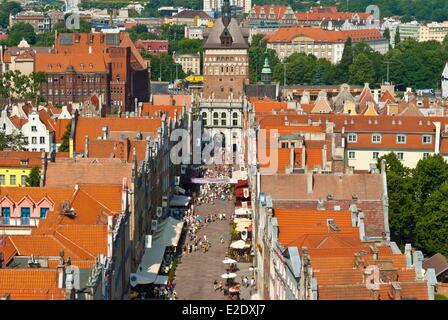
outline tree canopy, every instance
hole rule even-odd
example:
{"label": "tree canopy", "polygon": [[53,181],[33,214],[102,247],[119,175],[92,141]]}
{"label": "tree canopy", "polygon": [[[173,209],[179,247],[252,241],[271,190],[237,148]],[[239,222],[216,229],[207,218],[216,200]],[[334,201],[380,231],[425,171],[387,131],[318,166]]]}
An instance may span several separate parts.
{"label": "tree canopy", "polygon": [[29,187],[39,187],[40,185],[40,179],[41,171],[39,167],[36,166],[31,169],[30,173],[26,179],[26,186]]}
{"label": "tree canopy", "polygon": [[25,140],[25,138],[21,132],[18,132],[14,131],[14,132],[10,134],[6,134],[6,132],[4,131],[0,131],[0,150],[12,150],[16,151],[21,150],[28,144]]}
{"label": "tree canopy", "polygon": [[448,163],[439,155],[434,155],[419,161],[415,169],[410,169],[403,166],[394,153],[381,157],[378,161],[386,159],[387,182],[389,201],[389,220],[391,232],[391,239],[402,247],[407,243],[412,243],[427,254],[434,254],[438,252],[448,255],[448,228],[446,222],[448,218]]}

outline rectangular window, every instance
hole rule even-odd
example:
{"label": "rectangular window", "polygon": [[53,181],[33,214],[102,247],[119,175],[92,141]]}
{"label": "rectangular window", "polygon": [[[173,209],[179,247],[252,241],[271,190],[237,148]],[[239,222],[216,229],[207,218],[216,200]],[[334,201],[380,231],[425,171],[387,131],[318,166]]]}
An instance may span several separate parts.
{"label": "rectangular window", "polygon": [[45,137],[40,137],[40,144],[44,144],[45,142]]}
{"label": "rectangular window", "polygon": [[428,135],[423,135],[422,139],[422,143],[425,144],[431,144],[432,140],[432,136]]}
{"label": "rectangular window", "polygon": [[32,144],[37,144],[37,137],[32,137]]}
{"label": "rectangular window", "polygon": [[22,186],[26,186],[26,182],[27,176],[26,175],[22,175],[21,178],[21,184]]}
{"label": "rectangular window", "polygon": [[16,185],[16,175],[11,175],[10,178],[10,185]]}
{"label": "rectangular window", "polygon": [[379,157],[379,152],[373,152],[373,159],[377,160]]}
{"label": "rectangular window", "polygon": [[0,175],[0,185],[5,185],[5,175]]}
{"label": "rectangular window", "polygon": [[372,134],[371,137],[371,142],[374,143],[381,143],[381,134]]}
{"label": "rectangular window", "polygon": [[40,208],[40,219],[46,219],[47,213],[49,210],[49,208]]}
{"label": "rectangular window", "polygon": [[403,152],[398,152],[397,155],[398,160],[403,160],[404,159],[404,155]]}
{"label": "rectangular window", "polygon": [[348,136],[348,142],[352,143],[356,143],[357,141],[357,134],[355,133],[349,133]]}
{"label": "rectangular window", "polygon": [[429,153],[428,152],[424,152],[426,153],[423,153],[423,158],[425,159],[429,157]]}
{"label": "rectangular window", "polygon": [[36,126],[32,126],[31,129],[32,132],[37,132],[37,127]]}
{"label": "rectangular window", "polygon": [[397,136],[397,140],[396,140],[398,144],[402,144],[406,143],[406,135],[400,134],[398,135]]}
{"label": "rectangular window", "polygon": [[286,142],[282,142],[281,145],[282,150],[283,149],[287,149],[288,147],[288,143]]}
{"label": "rectangular window", "polygon": [[355,152],[353,151],[349,151],[348,154],[348,159],[355,159]]}
{"label": "rectangular window", "polygon": [[3,224],[8,224],[9,226],[10,222],[10,208],[8,207],[2,207],[1,213],[2,213]]}
{"label": "rectangular window", "polygon": [[21,225],[29,225],[30,223],[30,208],[28,207],[23,207],[25,208],[21,208]]}

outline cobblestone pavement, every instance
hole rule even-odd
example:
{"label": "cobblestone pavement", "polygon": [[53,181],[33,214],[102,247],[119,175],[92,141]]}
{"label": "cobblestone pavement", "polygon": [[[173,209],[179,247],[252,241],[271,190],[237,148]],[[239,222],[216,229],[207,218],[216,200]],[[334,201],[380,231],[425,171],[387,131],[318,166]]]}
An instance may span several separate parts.
{"label": "cobblestone pavement", "polygon": [[[177,266],[174,283],[178,298],[182,300],[218,300],[227,298],[220,292],[215,292],[213,288],[213,282],[222,280],[225,286],[225,279],[221,279],[220,276],[225,273],[225,267],[222,262],[228,249],[230,242],[230,237],[231,227],[229,223],[229,219],[234,210],[234,202],[217,200],[214,205],[208,204],[204,204],[195,208],[195,212],[202,216],[215,213],[226,213],[227,220],[213,222],[199,230],[198,234],[199,238],[206,234],[207,238],[211,243],[211,247],[208,252],[204,253],[199,250],[191,254],[183,254]],[[219,237],[222,233],[224,237],[224,244],[220,244]]]}

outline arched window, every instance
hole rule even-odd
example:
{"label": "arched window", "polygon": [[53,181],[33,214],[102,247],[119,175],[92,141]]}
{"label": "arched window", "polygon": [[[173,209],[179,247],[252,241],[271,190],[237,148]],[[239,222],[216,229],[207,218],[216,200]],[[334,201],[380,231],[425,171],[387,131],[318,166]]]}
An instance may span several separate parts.
{"label": "arched window", "polygon": [[218,112],[214,112],[213,115],[213,125],[216,126],[219,124],[219,116]]}
{"label": "arched window", "polygon": [[227,114],[224,112],[222,112],[221,115],[221,124],[222,126],[226,126],[227,124]]}
{"label": "arched window", "polygon": [[232,125],[234,126],[238,126],[238,113],[236,112],[235,111],[232,115]]}
{"label": "arched window", "polygon": [[207,114],[208,113],[204,112],[202,114],[202,124],[203,126],[207,126]]}

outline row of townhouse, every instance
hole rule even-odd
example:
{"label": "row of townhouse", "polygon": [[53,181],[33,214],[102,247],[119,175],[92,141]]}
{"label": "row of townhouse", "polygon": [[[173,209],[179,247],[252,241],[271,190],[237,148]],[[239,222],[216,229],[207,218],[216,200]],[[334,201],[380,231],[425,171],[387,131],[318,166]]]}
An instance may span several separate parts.
{"label": "row of townhouse", "polygon": [[24,149],[34,152],[49,152],[56,151],[60,144],[67,125],[72,120],[71,110],[71,106],[64,106],[60,109],[56,108],[51,105],[41,106],[37,108],[33,107],[30,102],[23,104],[15,104],[10,107],[6,107],[1,111],[0,118],[0,128],[5,134],[20,133],[24,136],[26,145]]}
{"label": "row of townhouse", "polygon": [[[186,108],[186,103],[175,103],[174,98],[154,96],[153,101],[167,100],[173,102],[167,105],[142,104],[139,116],[81,117],[76,110],[71,122],[70,151],[63,156],[43,156],[41,166],[41,188],[1,188],[2,193],[23,195],[14,197],[15,205],[1,203],[1,228],[4,238],[0,244],[4,276],[16,281],[0,281],[0,295],[10,299],[122,299],[129,296],[134,276],[141,268],[142,259],[155,249],[148,245],[148,237],[176,220],[171,217],[171,201],[181,197],[175,187],[176,177],[182,176],[180,165],[172,165],[169,156],[172,143],[169,138],[172,130],[189,127],[192,115]],[[20,234],[22,243],[28,242],[29,249],[20,248],[17,239]],[[36,280],[42,273],[49,277],[34,287]],[[69,229],[70,235],[62,234],[59,238],[59,229]],[[29,263],[34,259],[39,268],[34,271]],[[51,193],[53,189],[66,192],[63,196]],[[20,277],[28,275],[29,281],[20,281]],[[17,265],[18,261],[22,263],[20,269],[10,267]],[[38,194],[49,196],[42,201]],[[26,202],[29,197],[34,200]]]}
{"label": "row of townhouse", "polygon": [[[410,127],[416,125],[404,117],[377,117],[338,115],[302,115],[287,113],[271,114],[277,103],[264,102],[259,105],[253,101],[248,106],[247,123],[249,134],[247,140],[247,155],[254,224],[253,245],[255,252],[255,271],[259,299],[301,300],[430,299],[434,299],[437,280],[433,268],[423,269],[423,252],[413,250],[411,244],[407,244],[403,253],[390,238],[387,181],[384,161],[380,170],[355,173],[348,168],[347,157],[348,148],[347,135],[358,129],[368,133],[373,126],[381,124],[387,128],[386,121],[398,127],[398,119]],[[263,161],[273,159],[272,154],[277,154],[277,167]],[[422,127],[431,127],[422,120]],[[359,166],[364,166],[364,162],[360,161]]]}
{"label": "row of townhouse", "polygon": [[311,7],[309,11],[305,12],[294,12],[289,5],[254,5],[248,15],[242,22],[250,28],[251,37],[256,34],[260,33],[265,35],[274,33],[278,28],[307,27],[320,28],[326,30],[336,30],[340,31],[353,30],[380,29],[380,20],[376,18],[371,12],[339,12],[336,7]]}

